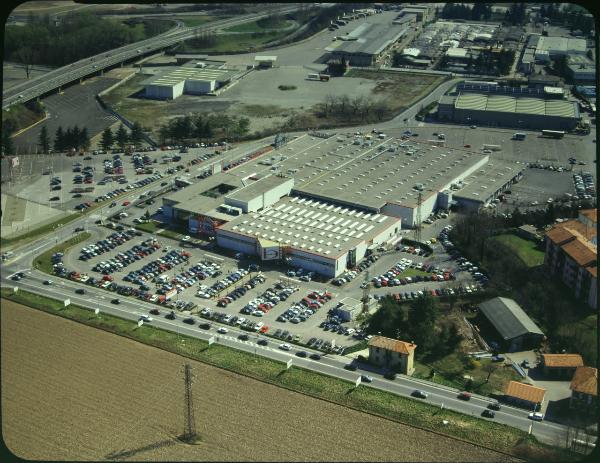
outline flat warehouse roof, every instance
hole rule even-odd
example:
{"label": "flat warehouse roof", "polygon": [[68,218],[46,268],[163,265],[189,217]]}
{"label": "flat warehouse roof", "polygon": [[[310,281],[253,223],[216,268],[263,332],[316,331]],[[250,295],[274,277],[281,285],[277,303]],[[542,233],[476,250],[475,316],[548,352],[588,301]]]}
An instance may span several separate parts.
{"label": "flat warehouse roof", "polygon": [[248,201],[262,194],[264,194],[276,187],[291,181],[293,182],[293,179],[272,175],[268,176],[255,181],[249,180],[246,186],[245,186],[226,196],[229,198],[244,201]]}
{"label": "flat warehouse roof", "polygon": [[516,97],[505,95],[492,95],[472,93],[460,93],[456,100],[455,107],[461,109],[518,113],[525,114],[532,114],[548,116],[569,117],[573,118],[578,117],[578,112],[575,102],[563,100],[546,100],[539,98]]}
{"label": "flat warehouse roof", "polygon": [[204,214],[225,202],[226,193],[216,198],[203,195],[202,193],[217,187],[221,184],[230,185],[237,188],[243,186],[242,180],[238,177],[223,172],[216,175],[209,176],[199,182],[181,189],[178,191],[164,197],[165,200],[175,202],[174,208],[197,214]]}
{"label": "flat warehouse roof", "polygon": [[399,219],[378,214],[371,214],[325,202],[296,197],[285,197],[273,206],[257,212],[237,217],[221,227],[221,230],[269,240],[287,246],[333,259],[337,258],[364,241],[373,238],[395,223],[399,222]]}
{"label": "flat warehouse roof", "polygon": [[335,51],[337,52],[350,53],[377,54],[396,41],[406,32],[407,28],[404,26],[400,26],[392,24],[376,24],[364,23],[349,34],[352,37],[356,37],[356,40],[343,42]]}
{"label": "flat warehouse roof", "polygon": [[453,192],[453,197],[462,198],[485,202],[498,189],[518,175],[522,168],[515,164],[496,160],[489,162],[463,180],[465,186],[459,190]]}
{"label": "flat warehouse roof", "polygon": [[157,84],[161,85],[176,84],[182,81],[188,80],[207,81],[225,81],[230,79],[235,73],[234,71],[224,69],[204,68],[198,68],[183,67],[160,73],[142,82],[142,85],[153,85]]}

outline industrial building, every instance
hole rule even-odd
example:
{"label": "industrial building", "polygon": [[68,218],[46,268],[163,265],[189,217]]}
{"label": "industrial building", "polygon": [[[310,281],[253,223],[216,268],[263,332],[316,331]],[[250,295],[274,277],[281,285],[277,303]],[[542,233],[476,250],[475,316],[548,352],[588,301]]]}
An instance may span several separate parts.
{"label": "industrial building", "polygon": [[369,247],[387,242],[397,235],[400,229],[399,219],[378,214],[368,214],[355,209],[299,197],[284,198],[272,207],[265,208],[258,212],[241,216],[219,227],[216,234],[216,241],[220,246],[251,255],[258,255],[263,260],[275,260],[284,259],[291,264],[330,277],[335,277],[342,273],[349,267],[353,267],[364,258]]}
{"label": "industrial building", "polygon": [[400,38],[404,36],[409,28],[407,24],[403,25],[385,24],[374,24],[365,22],[360,25],[344,38],[331,52],[333,59],[344,59],[352,66],[371,66],[375,64],[387,50],[395,44]]}
{"label": "industrial building", "polygon": [[526,96],[495,95],[480,93],[461,92],[456,96],[444,96],[439,100],[438,111],[438,118],[464,124],[476,124],[489,126],[510,127],[529,129],[572,130],[577,126],[581,118],[577,102],[551,98],[534,98]]}
{"label": "industrial building", "polygon": [[199,95],[211,93],[230,82],[232,78],[237,72],[219,67],[210,67],[205,63],[196,63],[195,67],[182,67],[162,72],[142,82],[144,89],[144,95],[148,98],[166,100],[172,100],[177,98],[183,94]]}
{"label": "industrial building", "polygon": [[544,36],[537,34],[531,34],[528,38],[523,51],[519,65],[519,70],[526,74],[532,74],[535,70],[535,65],[539,64],[543,65],[549,63],[551,59],[560,56],[566,56],[570,59],[579,56],[585,56],[587,49],[587,43],[585,39],[561,37],[549,36]]}
{"label": "industrial building", "polygon": [[401,228],[413,227],[419,220],[419,211],[422,220],[438,209],[446,209],[455,204],[478,208],[488,203],[523,173],[517,166],[489,160],[489,156],[476,151],[439,147],[439,141],[414,141],[368,135],[339,134],[323,138],[304,134],[277,149],[258,155],[232,150],[230,159],[246,159],[243,163],[223,173],[221,165],[214,165],[212,176],[163,198],[163,213],[180,225],[186,225],[191,234],[200,233],[215,236],[219,245],[242,252],[260,255],[262,259],[287,259],[303,267],[330,276],[336,276],[362,259],[370,249],[382,243],[396,241]]}
{"label": "industrial building", "polygon": [[490,323],[493,328],[493,332],[499,336],[504,348],[509,352],[521,351],[538,347],[545,337],[541,330],[515,301],[511,299],[500,297],[496,297],[480,304],[479,309],[484,318],[480,318],[481,321],[486,320]]}
{"label": "industrial building", "polygon": [[416,16],[415,17],[418,22],[427,23],[433,19],[434,8],[427,5],[409,4],[402,7],[399,12],[399,18],[412,15]]}

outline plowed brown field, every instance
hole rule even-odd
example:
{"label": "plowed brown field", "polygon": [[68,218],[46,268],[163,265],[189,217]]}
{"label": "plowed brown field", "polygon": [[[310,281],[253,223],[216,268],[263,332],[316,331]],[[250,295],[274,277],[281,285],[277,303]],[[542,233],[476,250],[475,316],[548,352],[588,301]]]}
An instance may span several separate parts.
{"label": "plowed brown field", "polygon": [[173,437],[181,433],[183,410],[182,357],[7,301],[2,299],[1,319],[2,355],[2,429],[5,443],[17,455],[24,459],[57,460],[265,461],[509,461],[504,455],[311,398],[196,362],[191,362],[196,376],[194,387],[195,412],[202,443],[191,447],[181,443]]}

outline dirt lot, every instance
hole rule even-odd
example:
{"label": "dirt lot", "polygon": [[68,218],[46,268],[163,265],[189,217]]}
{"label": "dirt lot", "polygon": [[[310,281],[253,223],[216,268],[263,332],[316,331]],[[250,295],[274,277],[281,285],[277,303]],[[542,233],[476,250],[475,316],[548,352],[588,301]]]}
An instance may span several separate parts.
{"label": "dirt lot", "polygon": [[3,300],[2,305],[2,409],[3,436],[8,447],[21,458],[49,460],[108,460],[291,461],[504,461],[510,458],[500,454],[307,397],[196,362],[192,362],[196,378],[194,390],[197,427],[203,442],[196,446],[186,446],[173,438],[182,430],[182,358],[156,349]]}

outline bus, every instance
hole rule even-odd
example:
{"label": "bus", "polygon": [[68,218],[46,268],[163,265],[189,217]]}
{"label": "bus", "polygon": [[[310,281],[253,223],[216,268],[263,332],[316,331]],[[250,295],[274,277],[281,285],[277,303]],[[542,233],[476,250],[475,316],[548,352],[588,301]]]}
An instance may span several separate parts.
{"label": "bus", "polygon": [[565,133],[564,131],[546,130],[542,130],[542,136],[552,138],[558,139],[562,139],[564,137]]}
{"label": "bus", "polygon": [[526,138],[526,134],[524,133],[514,133],[513,138],[513,140],[524,140]]}

